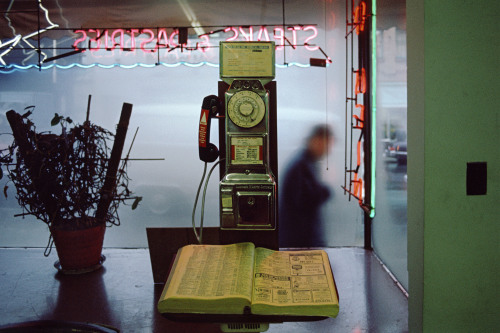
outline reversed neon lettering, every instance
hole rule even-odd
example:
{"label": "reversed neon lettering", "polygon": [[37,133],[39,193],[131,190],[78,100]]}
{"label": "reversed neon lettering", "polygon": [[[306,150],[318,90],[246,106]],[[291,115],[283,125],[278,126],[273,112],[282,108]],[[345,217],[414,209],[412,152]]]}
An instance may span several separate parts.
{"label": "reversed neon lettering", "polygon": [[[96,33],[96,37],[90,39],[89,47],[90,51],[98,51],[100,48],[101,43],[101,39],[99,38],[101,35],[100,31],[98,30],[90,29],[87,31],[94,33]],[[93,41],[95,46],[96,47],[91,47],[92,43]]]}
{"label": "reversed neon lettering", "polygon": [[78,44],[85,41],[87,38],[87,34],[85,30],[77,30],[73,32],[76,34],[81,34],[83,35],[79,38],[77,38],[73,44],[73,48],[78,49]]}
{"label": "reversed neon lettering", "polygon": [[244,37],[246,41],[253,41],[253,27],[251,26],[249,27],[248,28],[248,33],[245,32],[243,27],[239,27],[239,30],[242,36]]}
{"label": "reversed neon lettering", "polygon": [[299,30],[302,28],[298,26],[293,26],[295,27],[289,27],[288,30],[292,31],[292,40],[291,42],[293,47],[296,47],[297,43],[297,30]]}
{"label": "reversed neon lettering", "polygon": [[[260,27],[259,32],[257,37],[257,41],[270,41],[268,32],[266,27],[265,26],[261,26],[261,29]],[[262,37],[264,34],[264,39],[262,39]]]}
{"label": "reversed neon lettering", "polygon": [[102,37],[104,40],[104,46],[106,50],[109,49],[109,30],[107,29],[105,30],[104,31],[104,37]]}
{"label": "reversed neon lettering", "polygon": [[239,34],[237,29],[233,27],[229,27],[225,29],[224,28],[224,32],[228,32],[231,31],[233,32],[233,36],[226,39],[226,41],[235,41],[238,37]]}
{"label": "reversed neon lettering", "polygon": [[283,28],[277,27],[275,28],[274,29],[274,38],[276,42],[276,50],[282,50],[284,47],[284,32]]}
{"label": "reversed neon lettering", "polygon": [[202,36],[200,37],[202,41],[200,43],[199,48],[200,48],[202,52],[206,52],[206,48],[209,48],[211,46],[209,41],[209,37],[207,36]]}
{"label": "reversed neon lettering", "polygon": [[131,46],[131,50],[134,51],[136,47],[135,34],[138,34],[139,32],[139,30],[137,29],[131,29],[130,32]]}
{"label": "reversed neon lettering", "polygon": [[170,37],[169,42],[170,40],[170,47],[173,47],[174,48],[178,46],[178,45],[175,40],[175,36],[178,36],[178,30],[174,30],[171,34]]}
{"label": "reversed neon lettering", "polygon": [[[112,46],[109,48],[112,50],[114,50],[118,44],[121,50],[125,49],[124,48],[124,30],[122,29],[115,29],[111,35]],[[115,39],[117,34],[121,35],[120,36],[120,42],[118,43],[116,43]]]}
{"label": "reversed neon lettering", "polygon": [[[151,28],[144,29],[132,28],[127,30],[119,28],[120,29],[81,29],[73,31],[77,37],[73,43],[73,48],[90,49],[94,54],[98,51],[103,50],[112,51],[118,48],[122,51],[133,51],[127,54],[129,57],[137,53],[133,52],[139,49],[146,54],[157,52],[160,48],[166,48],[170,52],[179,46],[177,37],[179,33],[177,29],[168,31],[168,28],[150,29]],[[227,34],[224,41],[269,41],[274,40],[276,44],[276,50],[282,50],[289,44],[295,49],[299,46],[304,46],[307,51],[315,51],[319,49],[319,46],[313,44],[318,34],[317,28],[313,26],[298,26],[288,27],[286,30],[281,27],[273,27],[273,36],[270,36],[269,27],[262,25],[258,29],[253,26],[235,26],[226,27],[223,31]],[[183,46],[185,51],[192,51],[201,50],[204,54],[211,46],[210,35],[200,35],[197,40],[191,39]]]}
{"label": "reversed neon lettering", "polygon": [[[159,47],[168,48],[169,46],[169,40],[168,35],[165,29],[160,29],[158,33],[157,46]],[[161,42],[163,39],[163,45]]]}
{"label": "reversed neon lettering", "polygon": [[154,32],[150,29],[143,29],[141,32],[141,34],[149,34],[149,37],[146,38],[141,41],[140,45],[140,49],[144,52],[148,53],[152,53],[156,51],[158,47],[158,45],[156,44],[154,49],[146,49],[146,46],[151,43],[154,39]]}
{"label": "reversed neon lettering", "polygon": [[312,30],[312,35],[308,37],[304,40],[305,48],[310,51],[315,51],[319,49],[319,46],[310,46],[310,42],[317,37],[318,33],[316,27],[312,26],[307,26],[302,30],[307,31]]}

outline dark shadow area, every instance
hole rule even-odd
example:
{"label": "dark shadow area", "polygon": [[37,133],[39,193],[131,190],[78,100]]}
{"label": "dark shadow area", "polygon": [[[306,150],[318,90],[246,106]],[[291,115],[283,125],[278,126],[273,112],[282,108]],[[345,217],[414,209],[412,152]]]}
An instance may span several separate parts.
{"label": "dark shadow area", "polygon": [[[164,317],[157,311],[156,306],[163,288],[163,284],[154,284],[150,258],[148,249],[104,249],[106,260],[101,270],[81,275],[59,275],[53,266],[56,256],[45,258],[42,249],[12,249],[2,248],[0,252],[0,286],[0,327],[29,322],[91,324],[126,332],[221,332],[218,324],[173,321]],[[406,332],[408,319],[408,300],[387,273],[372,252],[359,248],[326,248],[338,288],[340,309],[337,317],[314,322],[288,322],[270,325],[268,332],[326,332]]]}
{"label": "dark shadow area", "polygon": [[39,321],[34,321],[15,324],[2,326],[0,328],[0,332],[4,333],[41,332],[52,332],[69,333],[73,332],[88,333],[114,333],[119,332],[117,329],[106,327],[102,325],[64,321],[48,320],[41,320]]}
{"label": "dark shadow area", "polygon": [[118,324],[113,311],[110,307],[108,296],[104,280],[107,268],[103,267],[95,271],[88,273],[75,275],[58,273],[55,274],[55,280],[59,283],[56,302],[47,306],[44,314],[41,315],[41,319],[52,320],[69,320],[77,322],[88,322],[90,314],[92,317],[92,323],[108,325]]}

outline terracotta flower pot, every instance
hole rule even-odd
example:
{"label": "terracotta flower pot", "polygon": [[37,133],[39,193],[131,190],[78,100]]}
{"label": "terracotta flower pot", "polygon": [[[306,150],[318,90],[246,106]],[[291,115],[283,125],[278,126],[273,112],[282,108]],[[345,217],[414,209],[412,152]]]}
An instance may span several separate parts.
{"label": "terracotta flower pot", "polygon": [[99,268],[102,261],[101,255],[105,230],[105,224],[79,230],[67,230],[55,228],[51,228],[51,232],[58,255],[60,268],[63,272],[72,273],[81,273],[93,270]]}

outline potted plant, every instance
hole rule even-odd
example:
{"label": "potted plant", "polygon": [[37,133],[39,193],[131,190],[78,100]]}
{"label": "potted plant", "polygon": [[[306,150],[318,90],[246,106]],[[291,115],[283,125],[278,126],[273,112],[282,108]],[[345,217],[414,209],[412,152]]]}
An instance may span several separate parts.
{"label": "potted plant", "polygon": [[[32,215],[47,225],[51,234],[45,255],[49,255],[53,240],[59,257],[55,265],[64,272],[84,272],[98,268],[104,259],[101,253],[106,226],[119,225],[118,206],[133,198],[132,210],[136,208],[141,197],[134,197],[128,187],[129,180],[126,170],[127,158],[121,159],[122,152],[132,107],[125,102],[116,134],[92,123],[88,119],[82,124],[74,124],[70,118],[56,114],[51,122],[53,126],[60,126],[60,135],[47,132],[37,132],[35,124],[29,119],[34,106],[22,115],[12,110],[6,113],[14,139],[12,144],[0,154],[0,161],[7,166],[7,176],[16,188],[16,198],[23,211],[19,216]],[[109,145],[114,138],[113,147]]]}

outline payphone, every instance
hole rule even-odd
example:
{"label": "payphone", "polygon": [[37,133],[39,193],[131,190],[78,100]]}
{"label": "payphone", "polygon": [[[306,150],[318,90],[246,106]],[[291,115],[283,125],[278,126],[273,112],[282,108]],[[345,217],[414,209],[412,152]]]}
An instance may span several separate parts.
{"label": "payphone", "polygon": [[[219,96],[211,95],[203,100],[199,131],[200,160],[213,163],[221,155],[221,177],[219,187],[220,228],[224,231],[277,231],[277,188],[276,115],[275,86],[272,81],[275,75],[275,42],[220,42],[220,71]],[[209,142],[211,119],[219,118],[219,152],[216,146]]]}
{"label": "payphone", "polygon": [[225,116],[225,174],[220,183],[220,225],[222,229],[232,229],[271,230],[276,228],[276,182],[269,163],[269,93],[263,86],[274,78],[274,44],[270,42],[220,42],[220,78],[229,85],[229,89],[224,93]]}

